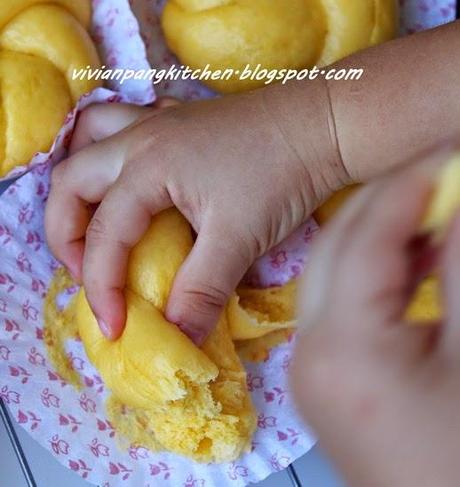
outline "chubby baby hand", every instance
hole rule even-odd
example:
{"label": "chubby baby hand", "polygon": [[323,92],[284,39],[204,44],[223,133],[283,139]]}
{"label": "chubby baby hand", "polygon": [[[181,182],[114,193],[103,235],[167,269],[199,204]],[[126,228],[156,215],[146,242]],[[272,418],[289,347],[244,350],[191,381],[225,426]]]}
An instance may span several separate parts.
{"label": "chubby baby hand", "polygon": [[139,241],[149,226],[152,215],[172,206],[176,206],[192,225],[197,235],[195,246],[176,277],[166,312],[168,320],[178,324],[197,344],[201,344],[214,326],[225,303],[253,261],[295,230],[328,195],[343,183],[339,156],[328,129],[327,98],[324,94],[324,109],[310,108],[315,114],[292,120],[297,105],[294,91],[287,100],[275,86],[247,94],[184,104],[166,98],[152,108],[123,105],[92,106],[81,115],[68,158],[53,170],[51,191],[46,211],[46,231],[50,248],[85,288],[88,300],[104,334],[115,340],[125,327],[126,310],[123,292],[130,249]]}

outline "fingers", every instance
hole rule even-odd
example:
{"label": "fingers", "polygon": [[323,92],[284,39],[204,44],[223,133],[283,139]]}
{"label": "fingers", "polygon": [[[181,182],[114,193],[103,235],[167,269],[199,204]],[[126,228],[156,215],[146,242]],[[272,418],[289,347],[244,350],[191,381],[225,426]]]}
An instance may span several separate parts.
{"label": "fingers", "polygon": [[409,298],[408,294],[411,287],[412,277],[410,271],[411,259],[408,250],[410,243],[419,233],[420,225],[428,205],[435,178],[436,168],[430,170],[433,160],[419,162],[380,181],[374,197],[354,230],[354,235],[345,255],[337,264],[338,279],[335,288],[344,290],[337,293],[340,304],[348,309],[360,310],[364,318],[357,321],[365,326],[365,319],[385,323],[400,319]]}
{"label": "fingers", "polygon": [[[400,319],[406,305],[411,281],[409,244],[418,233],[439,168],[447,156],[443,150],[369,185],[364,194],[358,195],[346,210],[342,212],[320,240],[318,245],[329,239],[325,251],[319,253],[328,273],[322,280],[329,283],[322,298],[315,300],[322,302],[323,309],[337,318],[330,320],[331,326],[347,330],[347,334],[375,334],[376,330],[369,323],[386,323]],[[312,321],[311,315],[307,304],[305,321]],[[314,285],[310,278],[307,290]],[[318,275],[321,271],[317,266],[314,275]],[[312,318],[318,320],[318,314]]]}
{"label": "fingers", "polygon": [[45,225],[48,243],[53,253],[70,271],[76,281],[81,282],[84,245],[84,238],[91,216],[87,203],[97,203],[101,201],[108,189],[119,176],[123,163],[123,152],[120,146],[121,137],[112,141],[98,142],[123,129],[149,113],[149,109],[132,105],[113,104],[115,105],[92,105],[80,115],[73,137],[70,149],[71,157],[53,169],[51,191],[48,199],[45,216]]}
{"label": "fingers", "polygon": [[299,300],[300,314],[303,318],[300,323],[302,329],[307,330],[315,324],[330,301],[331,291],[335,276],[335,267],[337,260],[343,253],[345,245],[349,242],[349,236],[354,234],[354,228],[360,216],[375,193],[375,188],[367,186],[354,195],[344,208],[340,210],[339,215],[333,222],[322,228],[319,237],[315,242],[310,260],[303,280],[300,285]]}
{"label": "fingers", "polygon": [[80,115],[74,132],[69,150],[70,156],[91,144],[107,138],[124,129],[136,121],[141,117],[146,115],[151,112],[151,108],[125,104],[110,104],[106,105],[92,105],[82,112]]}
{"label": "fingers", "polygon": [[[71,157],[56,167],[52,175],[52,184],[45,215],[45,224],[48,243],[53,253],[71,272],[75,280],[85,285],[89,303],[98,319],[104,334],[110,338],[116,338],[121,333],[125,320],[125,306],[122,291],[124,285],[127,257],[132,246],[141,238],[150,220],[150,213],[131,185],[128,189],[124,183],[130,178],[122,178],[121,183],[113,186],[120,176],[124,165],[126,144],[126,134],[121,131],[160,111],[145,107],[115,104],[91,106],[81,114],[70,149]],[[154,213],[169,205],[169,199],[156,203],[165,194],[159,191],[148,200]],[[159,99],[155,107],[162,109],[178,104],[177,100],[171,98]],[[103,201],[92,219],[90,204],[95,204]],[[152,187],[145,190],[144,194],[152,196]]]}
{"label": "fingers", "polygon": [[[155,112],[149,107],[127,104],[118,104],[98,104],[92,105],[85,109],[79,116],[77,124],[72,137],[72,141],[69,150],[70,156],[89,145],[107,138],[123,130],[133,124],[147,117],[152,116]],[[158,109],[157,111],[179,104],[179,100],[172,97],[161,97],[156,102],[154,107]]]}
{"label": "fingers", "polygon": [[202,226],[193,250],[177,274],[170,296],[166,311],[166,316],[168,320],[179,325],[182,330],[200,347],[216,324],[226,302],[241,280],[251,263],[251,258],[247,246],[240,241],[230,238],[231,232],[222,225],[214,225],[210,223]]}
{"label": "fingers", "polygon": [[[51,191],[48,200],[45,217],[45,225],[48,242],[51,250],[58,260],[67,266],[76,281],[81,282],[85,233],[91,217],[87,203],[99,203],[120,174],[123,164],[123,139],[121,135],[108,139],[118,132],[153,113],[151,108],[122,104],[92,105],[81,114],[72,140],[70,151],[71,157],[57,166],[53,171]],[[178,100],[171,98],[158,99],[157,108],[165,108],[177,104]]]}
{"label": "fingers", "polygon": [[166,192],[151,186],[141,187],[128,177],[121,177],[119,181],[109,190],[93,217],[86,232],[86,237],[83,266],[83,282],[88,301],[99,323],[101,330],[108,339],[117,339],[124,328],[126,317],[126,311],[123,291],[125,286],[127,267],[130,251],[141,238],[148,228],[152,215],[170,206],[171,202]]}
{"label": "fingers", "polygon": [[110,187],[117,179],[123,165],[123,143],[120,139],[108,140],[89,146],[57,166],[53,171],[52,175],[51,190],[49,195],[45,213],[45,226],[48,245],[56,258],[69,268],[75,279],[80,283],[81,277],[81,265],[83,256],[84,238],[90,217],[88,203],[96,203],[100,202]]}

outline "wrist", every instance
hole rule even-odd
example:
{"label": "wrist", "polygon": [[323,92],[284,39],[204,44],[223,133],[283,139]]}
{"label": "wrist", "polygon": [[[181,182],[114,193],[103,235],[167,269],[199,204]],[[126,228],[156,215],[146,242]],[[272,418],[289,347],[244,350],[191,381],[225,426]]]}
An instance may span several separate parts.
{"label": "wrist", "polygon": [[265,100],[264,104],[270,112],[286,142],[296,154],[304,166],[309,179],[307,189],[309,198],[314,197],[312,210],[323,203],[335,192],[352,183],[351,179],[343,162],[338,139],[333,110],[327,84],[324,80],[318,79],[313,81],[293,82],[283,85],[273,85],[259,91]]}

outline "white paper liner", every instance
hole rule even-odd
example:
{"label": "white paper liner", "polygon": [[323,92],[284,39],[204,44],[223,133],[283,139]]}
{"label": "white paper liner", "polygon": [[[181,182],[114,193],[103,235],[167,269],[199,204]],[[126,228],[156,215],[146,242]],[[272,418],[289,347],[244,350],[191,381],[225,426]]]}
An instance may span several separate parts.
{"label": "white paper liner", "polygon": [[[277,347],[263,365],[248,364],[248,384],[258,411],[258,428],[253,440],[253,451],[229,464],[203,466],[173,454],[150,452],[142,448],[133,448],[126,452],[120,451],[116,444],[117,435],[106,420],[103,403],[106,392],[99,376],[87,360],[80,343],[72,341],[69,351],[73,364],[83,378],[86,387],[80,393],[60,379],[52,369],[47,358],[42,335],[42,306],[46,290],[57,265],[46,246],[43,229],[43,208],[49,188],[50,163],[62,159],[75,119],[73,113],[58,137],[51,153],[37,156],[31,164],[32,170],[9,188],[0,201],[0,396],[9,407],[14,418],[64,465],[91,482],[105,487],[121,485],[151,486],[156,485],[193,487],[234,485],[241,486],[261,480],[271,473],[283,469],[311,448],[314,438],[296,414],[288,391],[287,372],[293,345],[289,343]],[[144,67],[146,62],[127,0],[95,0],[95,31],[102,50],[114,67]],[[290,243],[281,245],[262,260],[249,279],[259,284],[281,283],[298,273],[311,235],[317,228],[312,224],[307,224],[297,231]],[[455,5],[448,0],[406,1],[402,5],[405,15],[402,30],[410,32],[451,20],[454,16]],[[148,43],[148,57],[160,59],[162,66],[175,61],[167,52],[160,38],[158,23],[152,12],[160,10],[162,1],[132,0],[135,11],[141,18],[142,36]],[[155,98],[151,87],[135,81],[123,85],[121,94],[101,88],[83,99],[79,109],[93,102],[121,102],[149,103]],[[184,99],[191,99],[213,95],[209,90],[197,84],[177,86],[170,84],[158,87],[161,94],[172,94]]]}

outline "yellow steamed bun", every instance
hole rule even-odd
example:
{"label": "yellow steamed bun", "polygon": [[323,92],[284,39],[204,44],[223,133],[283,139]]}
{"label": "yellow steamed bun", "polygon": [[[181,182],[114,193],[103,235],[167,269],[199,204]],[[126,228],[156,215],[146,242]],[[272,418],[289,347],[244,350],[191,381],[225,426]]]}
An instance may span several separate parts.
{"label": "yellow steamed bun", "polygon": [[27,164],[35,153],[49,150],[68,113],[82,95],[101,85],[100,81],[80,80],[72,80],[73,69],[99,66],[100,62],[94,45],[86,29],[89,28],[91,16],[91,0],[81,0],[77,2],[69,0],[46,1],[42,0],[2,0],[0,4],[0,88],[1,92],[0,115],[0,176],[5,175],[16,166]]}
{"label": "yellow steamed bun", "polygon": [[[168,0],[162,16],[162,26],[169,47],[178,57],[180,61],[193,69],[204,68],[208,63],[213,71],[229,68],[242,71],[247,64],[255,68],[258,64],[267,69],[300,69],[328,65],[354,52],[393,38],[397,31],[397,0],[291,0],[287,1],[273,0]],[[240,92],[263,85],[264,81],[241,80],[235,76],[228,80],[214,80],[204,81],[212,88],[223,93]]]}
{"label": "yellow steamed bun", "polygon": [[91,361],[102,373],[105,383],[122,402],[133,407],[147,409],[156,405],[164,406],[169,401],[175,401],[183,398],[192,393],[191,384],[199,389],[202,384],[206,385],[218,375],[217,368],[202,351],[193,345],[184,334],[165,320],[161,311],[149,302],[131,291],[126,291],[128,313],[126,327],[120,339],[114,342],[107,341],[100,332],[83,293],[79,294],[77,307],[78,311],[79,333]]}
{"label": "yellow steamed bun", "polygon": [[282,287],[276,287],[265,289],[239,288],[237,293],[230,300],[227,309],[227,315],[229,320],[231,336],[235,340],[250,340],[256,338],[262,337],[274,331],[278,330],[287,329],[295,327],[295,309],[296,281],[292,281]]}
{"label": "yellow steamed bun", "polygon": [[355,192],[359,189],[360,185],[356,185],[347,187],[337,192],[328,200],[320,207],[315,211],[314,216],[317,222],[321,225],[333,218],[333,217],[338,211],[351,197]]}
{"label": "yellow steamed bun", "polygon": [[114,343],[104,338],[90,309],[83,290],[79,293],[75,306],[75,317],[81,338],[88,355],[114,396],[111,408],[118,419],[124,434],[130,434],[129,422],[116,412],[120,405],[126,406],[138,419],[141,415],[144,429],[151,434],[143,439],[164,449],[190,457],[201,462],[220,462],[234,460],[248,447],[256,424],[256,416],[246,385],[246,373],[234,346],[233,338],[249,339],[294,325],[293,318],[295,283],[282,288],[262,290],[241,290],[239,298],[233,297],[215,329],[200,350],[176,326],[165,319],[164,312],[175,274],[193,247],[191,227],[176,209],[169,209],[154,217],[147,233],[131,253],[127,281],[127,324],[122,336]]}
{"label": "yellow steamed bun", "polygon": [[455,155],[445,166],[442,170],[429,208],[422,225],[422,231],[433,233],[436,239],[440,240],[448,229],[448,227],[460,206],[460,155]]}
{"label": "yellow steamed bun", "polygon": [[440,319],[442,316],[442,310],[439,281],[438,278],[434,276],[429,276],[420,283],[406,311],[405,318],[410,322],[418,323],[429,322],[433,322]]}

